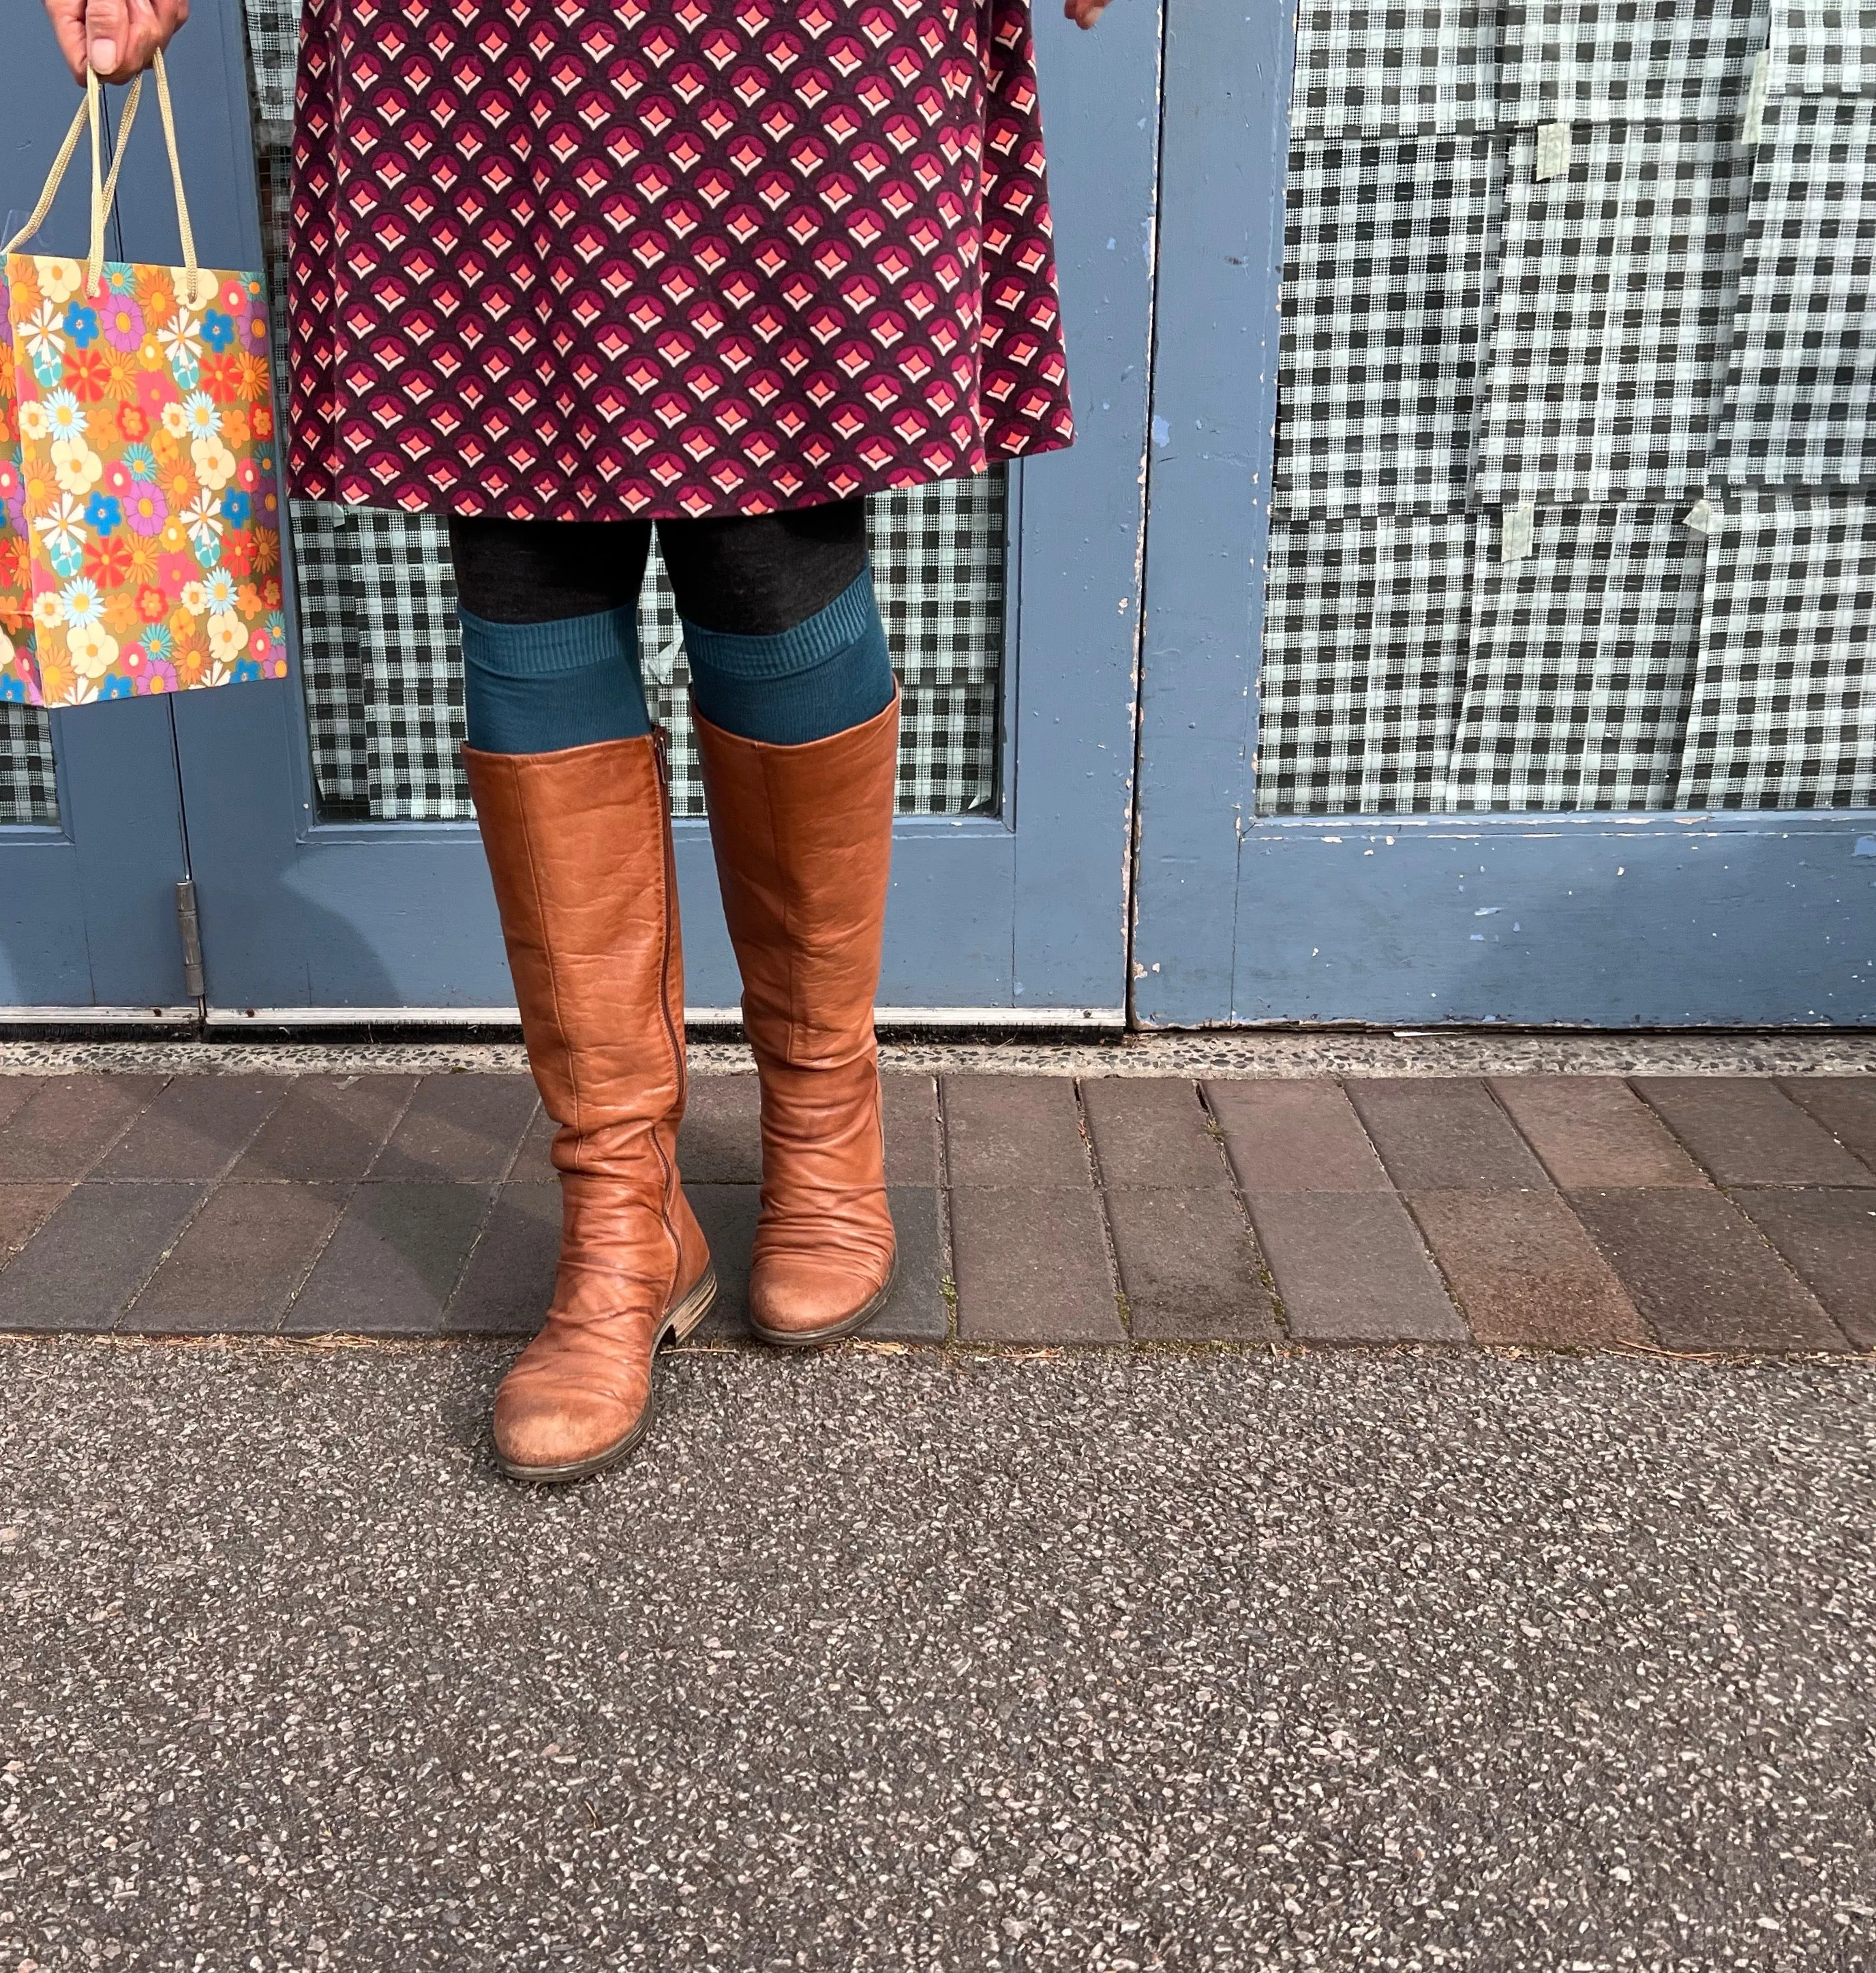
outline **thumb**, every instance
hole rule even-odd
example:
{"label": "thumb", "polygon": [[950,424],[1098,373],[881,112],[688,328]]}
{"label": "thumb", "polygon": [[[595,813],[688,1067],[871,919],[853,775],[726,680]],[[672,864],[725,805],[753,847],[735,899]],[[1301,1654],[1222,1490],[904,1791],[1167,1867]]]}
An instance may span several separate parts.
{"label": "thumb", "polygon": [[129,0],[87,0],[85,11],[87,60],[91,68],[102,77],[109,77],[117,67],[129,38]]}

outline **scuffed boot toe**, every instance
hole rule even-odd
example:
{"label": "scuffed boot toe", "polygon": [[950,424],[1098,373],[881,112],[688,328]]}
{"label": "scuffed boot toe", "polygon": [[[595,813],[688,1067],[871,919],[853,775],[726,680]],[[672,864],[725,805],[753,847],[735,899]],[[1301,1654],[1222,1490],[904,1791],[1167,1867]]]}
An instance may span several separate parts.
{"label": "scuffed boot toe", "polygon": [[496,1398],[492,1432],[498,1465],[508,1477],[519,1480],[569,1481],[599,1471],[629,1451],[649,1426],[651,1405],[649,1392],[636,1405],[610,1395],[574,1389],[511,1389],[505,1386]]}
{"label": "scuffed boot toe", "polygon": [[752,1273],[748,1297],[752,1327],[762,1340],[786,1346],[810,1347],[858,1333],[881,1311],[891,1294],[897,1258],[889,1254],[882,1268],[876,1265],[861,1271],[806,1255],[758,1258]]}

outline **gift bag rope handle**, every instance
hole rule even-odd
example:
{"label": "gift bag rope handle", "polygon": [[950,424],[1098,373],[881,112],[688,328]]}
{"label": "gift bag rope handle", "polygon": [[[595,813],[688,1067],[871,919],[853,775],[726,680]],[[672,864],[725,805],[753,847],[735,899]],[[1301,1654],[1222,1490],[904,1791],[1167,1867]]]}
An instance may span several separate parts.
{"label": "gift bag rope handle", "polygon": [[[103,235],[106,220],[113,201],[141,97],[143,77],[135,77],[126,98],[113,164],[107,178],[102,172],[100,90],[95,73],[87,70],[85,101],[80,106],[57,155],[38,201],[24,226],[0,250],[10,253],[36,234],[48,214],[83,135],[89,129],[92,164],[90,230],[85,291],[88,296],[99,289],[105,260]],[[201,293],[202,283],[185,192],[171,97],[162,54],[159,50],[153,58],[158,98],[170,165],[185,279],[181,296],[187,306],[201,306],[209,297]]]}

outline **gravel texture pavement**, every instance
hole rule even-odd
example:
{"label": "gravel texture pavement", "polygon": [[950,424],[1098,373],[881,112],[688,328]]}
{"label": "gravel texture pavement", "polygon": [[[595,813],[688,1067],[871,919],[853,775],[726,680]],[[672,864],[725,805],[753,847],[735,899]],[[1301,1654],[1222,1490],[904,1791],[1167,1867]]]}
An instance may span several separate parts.
{"label": "gravel texture pavement", "polygon": [[482,1431],[502,1346],[156,1346],[75,1341],[0,1346],[9,1395],[0,1431],[0,1967],[192,1969],[1077,1968],[1832,1969],[1876,1965],[1875,1370],[1864,1363],[1728,1364],[1417,1353],[985,1356],[848,1350],[811,1363],[695,1353],[672,1364],[662,1427],[631,1467],[567,1494],[517,1490],[493,1472]]}

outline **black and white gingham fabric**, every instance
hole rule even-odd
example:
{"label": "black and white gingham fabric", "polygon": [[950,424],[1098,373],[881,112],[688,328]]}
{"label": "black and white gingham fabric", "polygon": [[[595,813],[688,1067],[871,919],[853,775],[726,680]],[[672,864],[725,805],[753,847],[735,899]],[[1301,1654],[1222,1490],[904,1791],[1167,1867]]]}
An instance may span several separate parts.
{"label": "black and white gingham fabric", "polygon": [[1871,314],[1871,283],[1876,274],[1876,97],[1788,97],[1767,103],[1755,168],[1736,332],[1715,457],[1716,470],[1734,485],[1848,485],[1876,480],[1876,316]]}
{"label": "black and white gingham fabric", "polygon": [[1574,126],[1568,175],[1537,181],[1534,134],[1521,133],[1511,142],[1503,263],[1483,397],[1474,494],[1485,503],[1668,503],[1697,496],[1703,485],[1731,350],[1750,195],[1752,152],[1737,141],[1737,126],[1649,124]]}
{"label": "black and white gingham fabric", "polygon": [[1472,516],[1457,515],[1274,522],[1270,545],[1257,764],[1257,811],[1263,815],[1427,811],[1436,807],[1464,684],[1470,581],[1479,525]]}
{"label": "black and white gingham fabric", "polygon": [[1861,93],[1876,90],[1876,6],[1842,4],[1840,0],[1772,0],[1767,86],[1771,97],[1806,93]]}
{"label": "black and white gingham fabric", "polygon": [[868,503],[868,533],[876,591],[896,669],[904,685],[920,689],[980,688],[993,684],[1000,676],[1005,633],[1005,544],[1006,532],[1006,476],[998,468],[980,476],[951,480],[919,490],[874,495]]}
{"label": "black and white gingham fabric", "polygon": [[998,687],[994,683],[984,685],[902,688],[900,746],[897,767],[897,805],[900,814],[995,813],[998,806]]}
{"label": "black and white gingham fabric", "polygon": [[293,119],[301,4],[299,0],[243,0],[250,73],[257,118],[264,125],[289,126]]}
{"label": "black and white gingham fabric", "polygon": [[289,503],[296,597],[300,635],[300,663],[315,783],[325,808],[351,816],[369,816],[371,792],[364,682],[352,604],[358,541],[348,509],[295,500]]}
{"label": "black and white gingham fabric", "polygon": [[11,702],[0,702],[0,825],[52,825],[59,820],[50,715],[41,709]]}
{"label": "black and white gingham fabric", "polygon": [[1292,154],[1287,187],[1280,377],[1280,431],[1275,481],[1276,511],[1292,516],[1453,512],[1466,506],[1484,339],[1489,325],[1502,223],[1502,148],[1487,137],[1299,146]]}
{"label": "black and white gingham fabric", "polygon": [[454,583],[445,526],[440,519],[358,508],[351,512],[357,558],[353,569],[351,642],[360,655],[364,703],[371,813],[376,820],[463,820],[473,813],[458,753],[464,736],[463,692]]}
{"label": "black and white gingham fabric", "polygon": [[1306,0],[1299,13],[1291,128],[1297,141],[1361,135],[1433,135],[1489,130],[1493,124],[1494,8],[1476,0]]}
{"label": "black and white gingham fabric", "polygon": [[1735,120],[1742,114],[1755,57],[1767,44],[1769,0],[1505,0],[1498,84],[1498,122],[1501,129],[1559,122],[1574,125],[1633,119]]}
{"label": "black and white gingham fabric", "polygon": [[1876,628],[1876,502],[1862,495],[1750,492],[1730,499],[1710,542],[1700,656],[1675,805],[1684,808],[1782,810],[1876,805],[1876,670],[1870,658]]}
{"label": "black and white gingham fabric", "polygon": [[1707,543],[1672,509],[1602,506],[1551,509],[1537,513],[1531,554],[1508,564],[1500,559],[1499,528],[1482,526],[1471,602],[1471,634],[1465,689],[1438,806],[1449,811],[1660,808],[1672,801],[1698,648]]}

